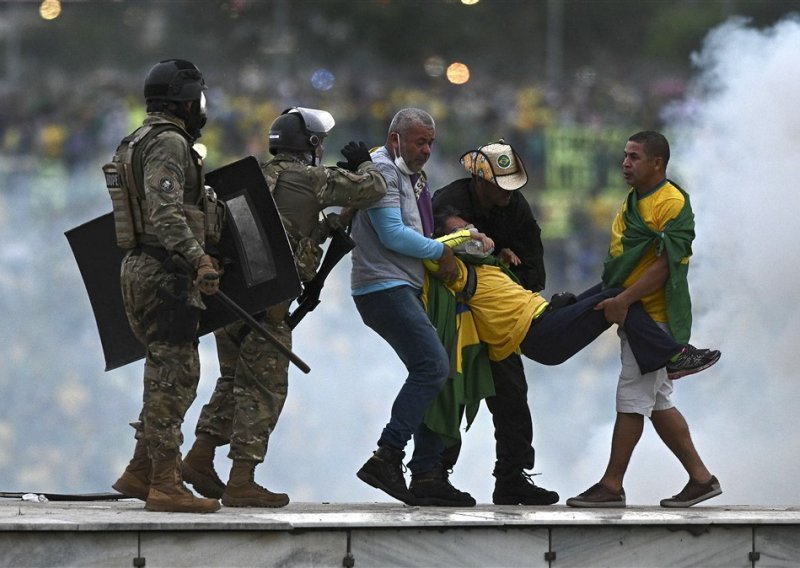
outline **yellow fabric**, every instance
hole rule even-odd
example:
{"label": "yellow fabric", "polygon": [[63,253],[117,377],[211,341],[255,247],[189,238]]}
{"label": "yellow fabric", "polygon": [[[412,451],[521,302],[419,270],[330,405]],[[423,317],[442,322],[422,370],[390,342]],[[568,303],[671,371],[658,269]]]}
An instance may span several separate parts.
{"label": "yellow fabric", "polygon": [[[461,352],[464,346],[481,343],[481,338],[476,327],[471,307],[469,310],[458,311],[456,316],[457,320],[456,328],[458,331],[458,347],[457,352],[459,355],[456,360],[456,366],[455,370],[459,373],[463,373]],[[421,296],[422,303],[426,311],[429,311],[429,304],[431,281],[431,276],[426,273]],[[456,292],[456,282],[449,282],[444,285],[452,292]],[[458,259],[460,274],[464,274],[463,266],[463,262]],[[464,285],[459,275],[460,286],[459,291]]]}
{"label": "yellow fabric", "polygon": [[[669,181],[652,193],[638,200],[639,213],[647,225],[656,231],[662,231],[668,222],[677,217],[684,205],[685,199],[683,194]],[[654,321],[664,323],[668,321],[665,288],[663,287],[657,291],[642,298],[642,303],[645,309]],[[622,239],[626,226],[624,219],[627,200],[616,216],[612,225],[612,236],[610,248],[610,255],[616,257],[622,253]],[[657,260],[655,242],[647,252],[622,285],[627,288],[640,278],[643,273]],[[683,262],[689,262],[687,257]]]}
{"label": "yellow fabric", "polygon": [[[456,317],[457,341],[457,346],[456,351],[457,355],[455,369],[456,372],[463,375],[463,359],[462,354],[465,347],[481,343],[481,338],[475,324],[475,319],[471,309],[465,310],[457,311]],[[431,285],[430,279],[430,275],[426,273],[421,297],[424,307],[428,312],[429,308],[430,287]],[[452,283],[447,283],[447,288],[453,291]]]}
{"label": "yellow fabric", "polygon": [[423,421],[431,430],[440,434],[447,447],[459,442],[461,438],[460,427],[463,417],[466,417],[466,431],[470,428],[478,411],[482,399],[496,395],[489,362],[487,346],[480,342],[471,311],[457,301],[452,291],[441,282],[425,274],[422,298],[426,311],[443,345],[450,354],[451,371],[448,379],[436,399],[430,404]]}
{"label": "yellow fabric", "polygon": [[[513,281],[498,267],[490,265],[471,265],[475,270],[477,278],[476,292],[468,302],[480,340],[487,345],[490,359],[496,361],[503,360],[516,351],[527,333],[534,318],[546,308],[547,302],[540,294],[529,291]],[[447,287],[456,292],[461,291],[465,285],[467,276],[465,264],[456,257],[456,262],[459,268],[459,277],[453,282],[446,282]]]}
{"label": "yellow fabric", "polygon": [[[451,248],[469,240],[472,238],[472,233],[466,229],[462,229],[437,238],[436,240]],[[423,263],[426,269],[432,272],[437,272],[439,269],[439,264],[438,260],[424,259]]]}

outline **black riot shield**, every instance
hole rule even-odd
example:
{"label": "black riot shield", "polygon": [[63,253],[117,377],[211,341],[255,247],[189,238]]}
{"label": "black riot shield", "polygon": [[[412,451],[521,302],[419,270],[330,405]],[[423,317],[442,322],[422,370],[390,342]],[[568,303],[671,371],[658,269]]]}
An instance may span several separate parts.
{"label": "black riot shield", "polygon": [[[227,220],[218,249],[225,261],[225,272],[221,281],[221,291],[249,314],[255,314],[272,305],[297,297],[301,288],[291,249],[277,209],[255,158],[251,156],[207,173],[205,182],[214,188],[220,200],[227,204]],[[100,337],[106,364],[106,372],[145,357],[145,348],[132,334],[123,305],[120,283],[120,265],[126,251],[116,246],[113,215],[109,213],[65,232],[88,293]],[[237,320],[237,316],[219,302],[206,298],[207,309],[202,315],[199,336]]]}

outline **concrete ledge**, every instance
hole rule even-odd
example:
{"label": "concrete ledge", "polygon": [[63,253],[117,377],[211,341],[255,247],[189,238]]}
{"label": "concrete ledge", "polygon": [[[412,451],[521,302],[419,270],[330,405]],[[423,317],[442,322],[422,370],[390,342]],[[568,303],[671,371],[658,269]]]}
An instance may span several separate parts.
{"label": "concrete ledge", "polygon": [[800,565],[800,508],[704,507],[676,510],[648,507],[590,510],[563,507],[527,507],[480,505],[474,508],[421,508],[392,503],[293,503],[282,509],[222,508],[219,512],[206,515],[146,512],[141,501],[67,502],[40,503],[5,499],[0,500],[0,566],[367,566],[638,566],[697,566],[744,567]]}

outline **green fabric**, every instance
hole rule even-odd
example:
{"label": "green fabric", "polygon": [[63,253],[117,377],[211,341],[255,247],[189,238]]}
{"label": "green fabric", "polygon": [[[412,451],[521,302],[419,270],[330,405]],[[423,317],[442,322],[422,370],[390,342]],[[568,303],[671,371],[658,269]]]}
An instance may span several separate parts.
{"label": "green fabric", "polygon": [[424,291],[426,294],[425,303],[428,315],[451,358],[451,367],[450,376],[438,396],[430,406],[423,420],[427,427],[441,435],[446,446],[452,446],[460,441],[460,428],[462,417],[466,415],[466,431],[470,427],[478,411],[481,399],[496,395],[486,346],[477,340],[477,334],[469,311],[458,310],[455,296],[440,280],[428,277]]}
{"label": "green fabric", "polygon": [[680,261],[692,255],[691,245],[695,235],[694,215],[690,203],[689,195],[674,183],[670,182],[684,195],[685,203],[678,216],[667,224],[662,232],[653,231],[643,220],[638,209],[638,193],[632,188],[627,198],[627,205],[624,219],[626,227],[622,239],[623,253],[614,258],[609,254],[605,260],[602,280],[605,288],[621,286],[646,251],[655,243],[657,256],[666,252],[668,260],[669,274],[665,287],[668,322],[671,333],[676,341],[687,344],[690,338],[692,321],[691,299],[688,287],[688,264]]}
{"label": "green fabric", "polygon": [[481,265],[489,265],[498,267],[514,282],[522,286],[521,282],[516,274],[509,268],[507,264],[491,254],[485,257],[472,255],[465,253],[457,253],[456,256],[466,263]]}

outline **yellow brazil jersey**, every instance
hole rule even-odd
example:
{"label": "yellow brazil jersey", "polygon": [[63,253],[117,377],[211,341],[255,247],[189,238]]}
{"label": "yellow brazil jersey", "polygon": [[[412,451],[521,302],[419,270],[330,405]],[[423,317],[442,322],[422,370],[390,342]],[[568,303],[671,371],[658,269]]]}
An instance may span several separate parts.
{"label": "yellow brazil jersey", "polygon": [[[667,181],[652,192],[638,199],[638,207],[639,213],[646,224],[655,231],[662,231],[668,222],[677,217],[684,205],[685,197],[671,182]],[[642,298],[643,305],[655,322],[668,322],[665,290],[663,287],[657,291]],[[612,225],[612,235],[610,249],[611,257],[619,256],[622,251],[622,237],[626,229],[625,216],[627,200],[622,208],[617,214]],[[642,257],[638,264],[623,283],[626,288],[633,284],[657,260],[655,242]]]}
{"label": "yellow brazil jersey", "polygon": [[[480,340],[487,345],[490,359],[497,361],[504,359],[516,351],[527,333],[534,318],[547,306],[547,302],[540,294],[529,291],[511,280],[499,267],[490,265],[472,265],[475,270],[477,278],[477,286],[474,294],[468,302]],[[467,276],[464,264],[458,257],[459,276],[456,281],[446,283],[451,290],[458,292],[464,288]]]}

